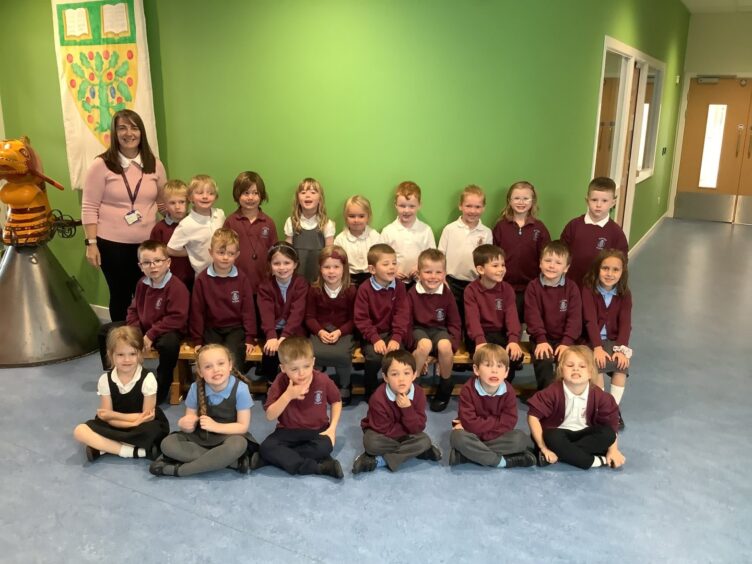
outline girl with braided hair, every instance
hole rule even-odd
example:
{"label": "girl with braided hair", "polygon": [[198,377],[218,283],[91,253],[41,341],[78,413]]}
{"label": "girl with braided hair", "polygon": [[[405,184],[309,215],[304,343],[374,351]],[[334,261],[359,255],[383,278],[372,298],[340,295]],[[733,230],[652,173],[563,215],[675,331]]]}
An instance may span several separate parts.
{"label": "girl with braided hair", "polygon": [[199,350],[196,363],[197,369],[196,381],[192,384],[185,401],[186,413],[178,422],[180,431],[172,433],[163,440],[161,446],[163,455],[152,463],[149,469],[155,476],[187,476],[229,467],[244,475],[249,470],[249,456],[258,450],[258,443],[248,430],[250,425],[252,401],[247,378],[233,369],[230,353],[226,347],[218,344],[207,344]]}

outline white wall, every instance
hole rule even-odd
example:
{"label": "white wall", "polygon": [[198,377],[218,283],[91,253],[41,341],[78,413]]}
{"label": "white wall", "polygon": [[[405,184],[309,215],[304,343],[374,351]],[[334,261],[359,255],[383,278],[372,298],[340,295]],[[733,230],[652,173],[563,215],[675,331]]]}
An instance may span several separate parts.
{"label": "white wall", "polygon": [[711,14],[691,14],[685,63],[685,73],[728,75],[742,74],[752,76],[752,12],[739,12],[735,13]]}

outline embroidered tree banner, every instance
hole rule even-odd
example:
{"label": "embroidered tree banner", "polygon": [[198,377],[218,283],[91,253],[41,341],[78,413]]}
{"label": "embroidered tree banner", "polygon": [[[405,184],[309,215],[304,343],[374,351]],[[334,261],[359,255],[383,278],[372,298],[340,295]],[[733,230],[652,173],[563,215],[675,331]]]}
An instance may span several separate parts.
{"label": "embroidered tree banner", "polygon": [[95,157],[110,145],[110,126],[114,113],[125,108],[136,111],[143,120],[150,145],[153,151],[158,154],[145,23],[142,0],[52,0],[56,52],[68,159],[72,187],[79,190],[83,187],[86,171]]}

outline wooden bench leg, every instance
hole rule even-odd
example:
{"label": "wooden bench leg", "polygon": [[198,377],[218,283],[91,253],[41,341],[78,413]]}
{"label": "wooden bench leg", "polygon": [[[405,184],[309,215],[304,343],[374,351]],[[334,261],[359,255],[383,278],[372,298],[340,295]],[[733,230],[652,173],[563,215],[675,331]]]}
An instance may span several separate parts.
{"label": "wooden bench leg", "polygon": [[186,360],[180,359],[176,365],[173,374],[173,380],[170,387],[170,405],[177,405],[181,402],[184,390],[184,387],[189,386],[193,379],[190,368],[190,363]]}

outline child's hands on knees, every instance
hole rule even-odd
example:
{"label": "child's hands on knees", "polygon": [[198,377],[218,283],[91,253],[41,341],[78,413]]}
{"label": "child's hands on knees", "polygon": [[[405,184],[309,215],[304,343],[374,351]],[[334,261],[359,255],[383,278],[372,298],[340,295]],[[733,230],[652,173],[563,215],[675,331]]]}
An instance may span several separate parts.
{"label": "child's hands on knees", "polygon": [[152,338],[151,340],[148,336],[144,335],[143,340],[144,344],[143,348],[144,352],[148,352],[152,349],[153,343]]}
{"label": "child's hands on knees", "polygon": [[613,468],[618,468],[622,466],[626,461],[625,457],[619,450],[615,442],[608,450],[606,454],[606,458],[607,464]]}
{"label": "child's hands on knees", "polygon": [[378,340],[375,344],[374,342],[373,348],[374,346],[374,351],[378,354],[383,355],[387,353],[387,348],[386,344],[383,339]]}
{"label": "child's hands on knees", "polygon": [[455,430],[464,430],[464,428],[461,423],[462,422],[458,419],[454,419],[453,421],[452,419],[452,429]]}
{"label": "child's hands on knees", "polygon": [[518,343],[509,343],[506,348],[506,350],[512,360],[517,360],[523,356],[523,351]]}
{"label": "child's hands on knees", "polygon": [[566,345],[561,344],[556,348],[555,353],[556,359],[559,360],[561,356],[569,347],[570,346]]}
{"label": "child's hands on knees", "polygon": [[390,340],[386,348],[386,352],[389,352],[397,350],[400,348],[400,343],[394,340]]}
{"label": "child's hands on knees", "polygon": [[605,351],[602,346],[596,346],[593,350],[596,366],[600,369],[605,368],[606,364],[611,358]]}
{"label": "child's hands on knees", "polygon": [[616,362],[618,370],[625,370],[629,365],[630,361],[624,354],[620,352],[613,353],[612,359]]}
{"label": "child's hands on knees", "polygon": [[264,345],[263,352],[269,355],[277,354],[276,353],[279,347],[281,340],[273,338],[266,341]]}
{"label": "child's hands on knees", "polygon": [[549,343],[544,342],[536,345],[534,353],[536,359],[542,359],[549,358],[553,357],[554,353],[553,349]]}

